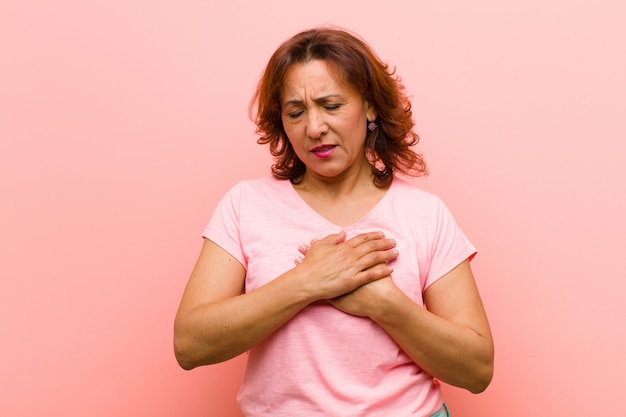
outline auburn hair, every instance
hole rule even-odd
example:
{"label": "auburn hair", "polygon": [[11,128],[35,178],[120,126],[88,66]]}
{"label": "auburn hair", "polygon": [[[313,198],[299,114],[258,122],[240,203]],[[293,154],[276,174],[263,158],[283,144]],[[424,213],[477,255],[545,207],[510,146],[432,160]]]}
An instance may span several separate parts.
{"label": "auburn hair", "polygon": [[365,150],[371,165],[375,185],[382,188],[390,185],[395,171],[410,176],[427,175],[427,168],[423,157],[411,149],[420,139],[413,129],[414,125],[410,103],[404,92],[404,87],[393,70],[379,58],[365,41],[343,29],[333,28],[316,28],[299,33],[283,43],[272,55],[260,80],[250,105],[251,115],[255,106],[257,111],[252,120],[257,124],[258,144],[268,144],[275,161],[272,167],[273,176],[283,179],[288,179],[295,184],[302,180],[307,167],[296,155],[286,135],[281,119],[281,91],[288,71],[294,64],[305,63],[315,60],[324,60],[335,77],[350,84],[375,109],[377,116],[375,122],[378,127],[372,132],[368,130],[365,140]]}

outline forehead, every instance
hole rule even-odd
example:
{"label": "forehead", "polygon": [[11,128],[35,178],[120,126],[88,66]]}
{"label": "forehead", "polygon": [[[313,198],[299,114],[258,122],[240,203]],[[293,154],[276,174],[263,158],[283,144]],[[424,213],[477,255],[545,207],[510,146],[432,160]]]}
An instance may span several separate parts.
{"label": "forehead", "polygon": [[352,92],[353,88],[333,70],[325,60],[313,60],[305,63],[297,63],[291,66],[286,73],[282,89],[282,95],[284,99],[288,96],[306,94],[312,94],[316,92],[328,92],[332,89],[334,93],[345,93]]}

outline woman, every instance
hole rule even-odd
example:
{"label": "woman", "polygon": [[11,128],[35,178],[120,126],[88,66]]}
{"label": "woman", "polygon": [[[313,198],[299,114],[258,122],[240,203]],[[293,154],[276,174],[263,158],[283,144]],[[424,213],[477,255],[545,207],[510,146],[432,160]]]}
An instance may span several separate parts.
{"label": "woman", "polygon": [[478,393],[484,390],[492,379],[494,350],[490,330],[469,263],[476,252],[440,199],[397,177],[397,173],[416,176],[427,173],[423,159],[410,148],[417,142],[408,101],[398,80],[363,41],[343,30],[323,28],[301,32],[281,45],[269,61],[255,96],[259,143],[268,144],[275,159],[272,176],[240,182],[223,197],[204,232],[204,245],[183,296],[175,323],[175,353],[180,365],[186,369],[227,360],[249,351],[245,377],[237,400],[246,416],[448,416],[441,394],[438,380]]}

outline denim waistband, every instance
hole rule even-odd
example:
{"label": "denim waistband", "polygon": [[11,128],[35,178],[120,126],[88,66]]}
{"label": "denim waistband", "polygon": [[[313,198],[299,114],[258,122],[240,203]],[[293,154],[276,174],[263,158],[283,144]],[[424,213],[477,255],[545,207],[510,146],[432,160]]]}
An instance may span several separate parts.
{"label": "denim waistband", "polygon": [[448,409],[445,403],[444,403],[441,409],[432,415],[431,417],[450,417],[450,414]]}

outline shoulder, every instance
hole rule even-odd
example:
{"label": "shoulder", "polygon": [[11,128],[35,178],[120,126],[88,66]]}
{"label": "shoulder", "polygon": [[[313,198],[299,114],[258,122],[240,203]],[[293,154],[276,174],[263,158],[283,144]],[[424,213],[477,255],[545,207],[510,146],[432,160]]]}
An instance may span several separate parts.
{"label": "shoulder", "polygon": [[230,202],[234,207],[238,207],[238,210],[249,210],[253,211],[265,206],[272,206],[284,201],[291,202],[292,196],[289,188],[291,187],[289,180],[281,180],[269,175],[267,176],[242,180],[233,185],[226,193],[223,199]]}
{"label": "shoulder", "polygon": [[284,189],[288,182],[287,180],[280,180],[272,176],[268,175],[266,176],[241,180],[231,186],[227,193],[227,194],[240,196],[254,194],[268,195],[268,193],[273,194]]}
{"label": "shoulder", "polygon": [[395,204],[400,204],[412,207],[420,208],[429,207],[438,207],[442,204],[442,200],[438,195],[423,189],[418,185],[399,177],[394,177],[394,178],[390,191]]}

